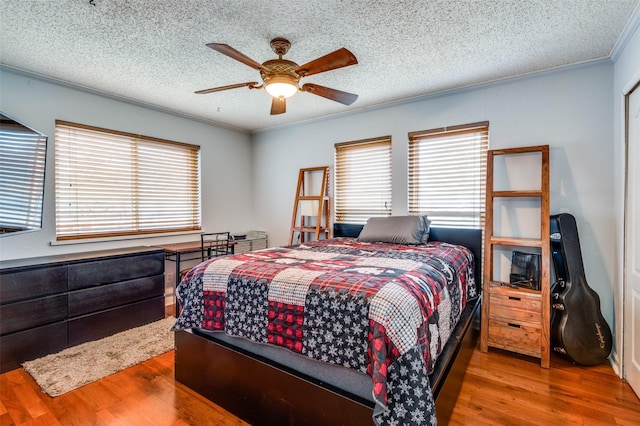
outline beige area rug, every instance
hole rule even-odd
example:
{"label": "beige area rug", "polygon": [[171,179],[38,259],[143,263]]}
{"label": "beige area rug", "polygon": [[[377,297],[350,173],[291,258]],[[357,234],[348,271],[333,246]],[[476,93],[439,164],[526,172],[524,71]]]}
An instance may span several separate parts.
{"label": "beige area rug", "polygon": [[175,322],[175,318],[169,317],[158,321],[109,336],[100,340],[85,343],[62,351],[56,354],[52,354],[22,364],[23,368],[32,376],[44,392],[53,397],[57,396],[144,361],[174,349],[174,333],[171,328]]}

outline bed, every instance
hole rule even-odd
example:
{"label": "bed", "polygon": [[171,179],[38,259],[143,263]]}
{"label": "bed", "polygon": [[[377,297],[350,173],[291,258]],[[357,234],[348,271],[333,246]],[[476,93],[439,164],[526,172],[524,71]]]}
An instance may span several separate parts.
{"label": "bed", "polygon": [[[468,360],[477,340],[480,302],[481,230],[474,229],[428,228],[428,244],[409,245],[357,241],[363,225],[335,224],[333,239],[212,259],[194,267],[180,283],[178,295],[182,310],[176,324],[175,374],[177,380],[251,424],[314,425],[433,424],[436,414],[438,423],[445,424],[456,397]],[[415,331],[399,320],[422,318]],[[426,258],[436,252],[443,253],[450,263]],[[416,270],[427,271],[427,278],[416,278]]]}

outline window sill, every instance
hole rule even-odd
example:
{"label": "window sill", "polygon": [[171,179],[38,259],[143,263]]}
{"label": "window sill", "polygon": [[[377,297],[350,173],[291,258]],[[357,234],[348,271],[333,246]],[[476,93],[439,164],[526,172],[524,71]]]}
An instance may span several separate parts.
{"label": "window sill", "polygon": [[[99,243],[119,241],[140,240],[145,240],[153,238],[170,237],[188,235],[198,235],[203,232],[199,230],[192,231],[168,232],[153,234],[118,236],[93,238],[66,240],[59,240],[50,241],[50,246],[57,246],[81,244],[94,243]],[[152,244],[144,244],[147,245],[154,245]]]}

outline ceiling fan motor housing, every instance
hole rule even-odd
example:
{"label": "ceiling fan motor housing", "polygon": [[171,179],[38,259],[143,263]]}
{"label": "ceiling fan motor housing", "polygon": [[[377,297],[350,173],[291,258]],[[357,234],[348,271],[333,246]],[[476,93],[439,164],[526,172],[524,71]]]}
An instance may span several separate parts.
{"label": "ceiling fan motor housing", "polygon": [[292,84],[297,86],[300,76],[294,71],[298,66],[295,62],[279,59],[272,60],[268,60],[262,64],[272,72],[261,71],[260,74],[265,84],[268,84],[270,80],[276,77],[283,80],[288,80]]}

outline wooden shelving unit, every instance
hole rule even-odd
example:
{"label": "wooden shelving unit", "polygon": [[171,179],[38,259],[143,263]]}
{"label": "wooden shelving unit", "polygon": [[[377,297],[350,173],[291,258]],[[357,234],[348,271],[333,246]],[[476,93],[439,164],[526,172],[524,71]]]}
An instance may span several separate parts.
{"label": "wooden shelving unit", "polygon": [[[484,248],[483,296],[481,342],[481,350],[486,353],[490,347],[498,348],[539,358],[542,367],[548,368],[550,363],[550,270],[549,205],[549,145],[490,150],[487,157],[486,208],[486,220]],[[495,235],[494,218],[494,202],[501,198],[531,198],[539,200],[540,218],[540,236],[535,238],[521,238],[509,236]],[[516,249],[522,247],[536,249],[540,254],[540,291],[511,286],[495,278],[494,263],[494,254],[497,249]],[[494,162],[497,156],[512,156],[538,153],[540,157],[540,182],[539,189],[515,190],[494,190]]]}

